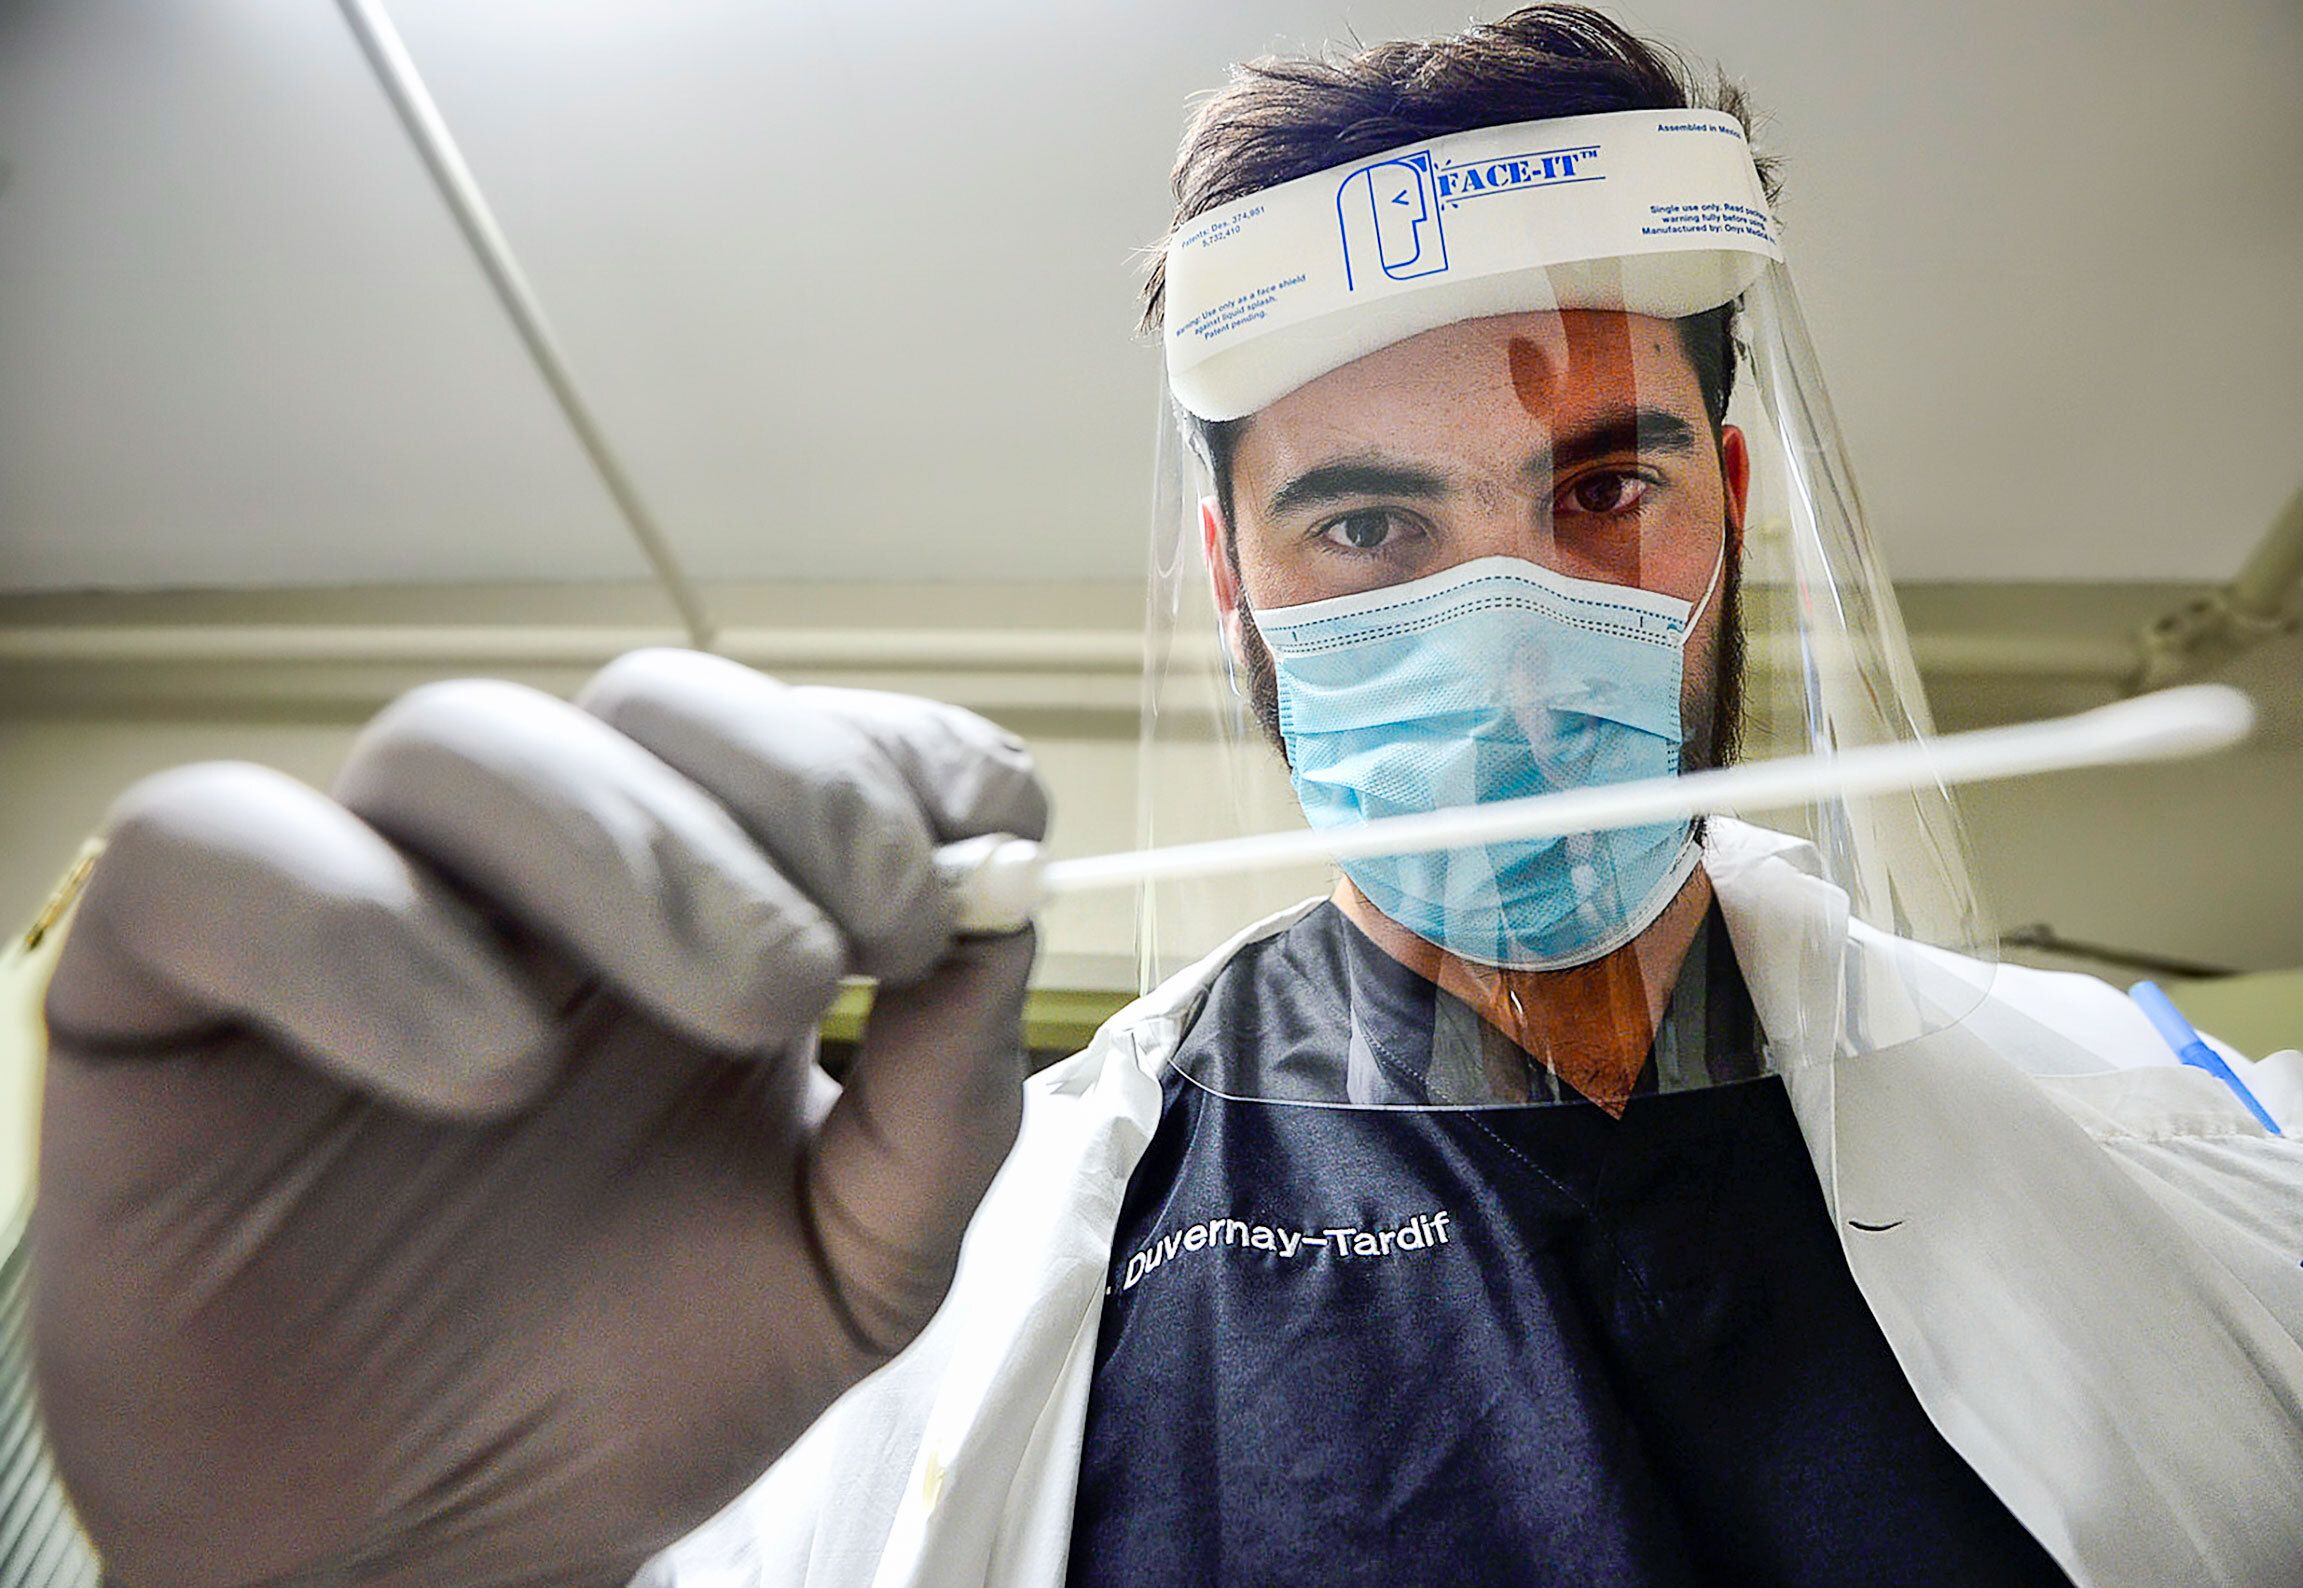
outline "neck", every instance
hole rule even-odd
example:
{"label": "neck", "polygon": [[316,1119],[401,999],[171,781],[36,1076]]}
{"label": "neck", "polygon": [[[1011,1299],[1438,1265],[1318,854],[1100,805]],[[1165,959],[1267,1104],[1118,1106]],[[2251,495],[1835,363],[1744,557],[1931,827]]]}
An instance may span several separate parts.
{"label": "neck", "polygon": [[1332,898],[1340,910],[1385,953],[1471,1007],[1517,1048],[1612,1115],[1620,1118],[1643,1068],[1687,954],[1708,913],[1713,897],[1708,877],[1699,865],[1666,909],[1640,935],[1608,955],[1587,964],[1555,970],[1499,969],[1462,960],[1412,933],[1377,910],[1347,878],[1340,882]]}

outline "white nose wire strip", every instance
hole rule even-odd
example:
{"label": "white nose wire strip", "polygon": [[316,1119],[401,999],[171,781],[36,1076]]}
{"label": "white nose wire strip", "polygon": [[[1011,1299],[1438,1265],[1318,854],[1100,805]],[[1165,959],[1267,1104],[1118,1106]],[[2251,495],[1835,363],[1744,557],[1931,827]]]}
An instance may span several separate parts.
{"label": "white nose wire strip", "polygon": [[2123,701],[2071,716],[1902,743],[1757,762],[1693,773],[1371,821],[1351,828],[1281,833],[1049,862],[1027,841],[1001,837],[949,846],[939,857],[948,883],[960,895],[962,929],[980,932],[1015,930],[1048,898],[1153,882],[1253,872],[1324,860],[1450,849],[1804,805],[1821,798],[1854,798],[2104,765],[2193,757],[2228,748],[2248,736],[2256,717],[2250,698],[2227,685],[2194,685]]}
{"label": "white nose wire strip", "polygon": [[393,25],[376,0],[339,0],[341,11],[542,378],[586,456],[679,615],[692,645],[711,650],[719,633],[698,591],[611,445],[579,386],[535,295]]}

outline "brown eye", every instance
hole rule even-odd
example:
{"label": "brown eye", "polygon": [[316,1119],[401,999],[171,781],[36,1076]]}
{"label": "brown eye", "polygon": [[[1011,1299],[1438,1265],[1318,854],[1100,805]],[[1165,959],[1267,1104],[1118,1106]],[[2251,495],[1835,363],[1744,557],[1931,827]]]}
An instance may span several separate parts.
{"label": "brown eye", "polygon": [[1605,471],[1585,477],[1570,488],[1568,495],[1573,506],[1580,512],[1602,515],[1626,512],[1637,506],[1648,490],[1650,482],[1636,474],[1623,471]]}
{"label": "brown eye", "polygon": [[1361,552],[1370,552],[1382,549],[1395,538],[1395,532],[1402,527],[1398,515],[1388,510],[1370,509],[1349,513],[1329,522],[1321,531],[1322,537],[1343,549]]}

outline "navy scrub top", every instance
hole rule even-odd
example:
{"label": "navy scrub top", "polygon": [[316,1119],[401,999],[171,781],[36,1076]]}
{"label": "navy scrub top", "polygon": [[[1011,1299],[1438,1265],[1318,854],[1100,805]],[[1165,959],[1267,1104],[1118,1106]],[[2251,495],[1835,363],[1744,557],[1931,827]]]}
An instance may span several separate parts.
{"label": "navy scrub top", "polygon": [[[1085,1433],[1069,1570],[1070,1584],[1510,1584],[2063,1585],[2067,1578],[1928,1421],[1852,1280],[1781,1081],[1758,1074],[1751,1004],[1716,913],[1696,941],[1635,1096],[1619,1121],[1587,1102],[1435,1112],[1327,1108],[1231,1099],[1168,1070],[1159,1125],[1129,1184],[1116,1232]],[[1483,1074],[1501,1037],[1323,904],[1286,932],[1245,948],[1217,978],[1184,1041],[1186,1065],[1228,1091],[1251,1068],[1262,1097],[1348,1053],[1355,1095],[1447,1096],[1453,1076]],[[1726,1084],[1659,1091],[1656,1074],[1693,1066]]]}

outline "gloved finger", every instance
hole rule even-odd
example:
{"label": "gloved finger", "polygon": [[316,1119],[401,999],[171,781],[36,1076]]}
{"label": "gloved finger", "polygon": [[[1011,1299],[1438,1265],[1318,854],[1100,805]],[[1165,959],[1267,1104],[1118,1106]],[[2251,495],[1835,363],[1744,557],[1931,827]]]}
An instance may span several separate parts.
{"label": "gloved finger", "polygon": [[925,1325],[949,1287],[963,1232],[1017,1134],[1026,1064],[1020,1022],[1034,942],[1027,931],[1002,937],[963,940],[927,979],[911,987],[884,987],[877,995],[844,1090],[819,1128],[808,1160],[804,1204],[833,1289],[861,1348],[879,1356],[894,1353]]}
{"label": "gloved finger", "polygon": [[108,817],[108,838],[51,981],[46,1012],[53,1037],[82,1052],[131,1054],[221,1023],[253,1027],[353,1085],[413,1108],[469,1116],[508,1110],[534,1095],[550,1074],[554,1056],[544,1015],[478,919],[443,887],[337,803],[281,774],[248,764],[216,763],[181,768],[135,784]]}
{"label": "gloved finger", "polygon": [[835,713],[871,736],[909,785],[926,814],[939,844],[989,833],[1007,833],[1035,840],[1045,837],[1049,818],[1049,799],[1023,739],[974,713],[942,702],[880,691],[804,686],[792,691],[807,704]]}
{"label": "gloved finger", "polygon": [[780,1047],[813,1025],[835,994],[847,951],[836,929],[705,791],[596,718],[541,692],[506,683],[473,680],[424,686],[383,712],[358,740],[336,786],[345,806],[607,982],[636,1005],[708,1045],[732,1051]]}
{"label": "gloved finger", "polygon": [[951,939],[954,908],[932,867],[935,838],[914,787],[872,735],[798,691],[729,660],[693,651],[654,649],[627,654],[608,666],[578,694],[577,703],[708,791],[838,926],[850,944],[856,969],[891,982],[916,980],[942,955]]}

